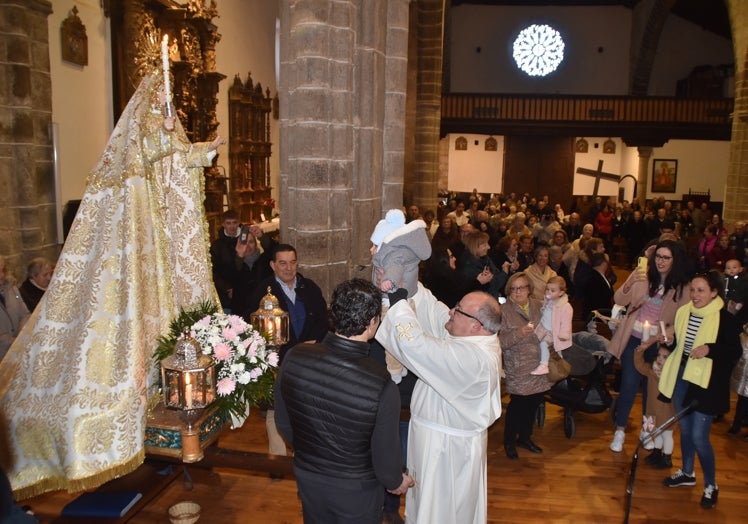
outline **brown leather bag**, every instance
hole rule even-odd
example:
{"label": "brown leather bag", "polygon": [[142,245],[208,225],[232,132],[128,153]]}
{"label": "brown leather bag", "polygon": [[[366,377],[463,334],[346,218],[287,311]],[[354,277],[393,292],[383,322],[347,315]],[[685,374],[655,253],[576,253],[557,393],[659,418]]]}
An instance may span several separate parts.
{"label": "brown leather bag", "polygon": [[549,372],[547,376],[549,381],[555,383],[568,377],[571,370],[571,364],[560,356],[557,352],[552,350],[550,353],[548,364],[549,368]]}

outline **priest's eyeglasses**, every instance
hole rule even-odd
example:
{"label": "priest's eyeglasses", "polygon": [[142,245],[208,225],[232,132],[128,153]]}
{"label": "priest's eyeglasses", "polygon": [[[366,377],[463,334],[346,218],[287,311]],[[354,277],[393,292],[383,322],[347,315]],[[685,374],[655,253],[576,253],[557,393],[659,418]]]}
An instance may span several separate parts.
{"label": "priest's eyeglasses", "polygon": [[484,326],[481,320],[474,316],[465,312],[462,310],[460,305],[459,304],[453,307],[454,311],[477,322],[483,327],[485,327]]}

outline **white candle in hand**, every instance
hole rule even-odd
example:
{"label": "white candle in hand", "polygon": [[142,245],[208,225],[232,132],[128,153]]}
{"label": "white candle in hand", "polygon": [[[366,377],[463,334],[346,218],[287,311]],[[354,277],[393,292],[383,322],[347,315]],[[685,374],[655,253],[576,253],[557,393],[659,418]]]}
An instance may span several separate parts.
{"label": "white candle in hand", "polygon": [[643,325],[642,332],[642,339],[641,337],[642,342],[646,342],[649,338],[650,334],[650,325],[649,321],[645,321]]}
{"label": "white candle in hand", "polygon": [[660,328],[663,339],[664,342],[667,343],[667,340],[666,329],[664,321],[659,321]]}

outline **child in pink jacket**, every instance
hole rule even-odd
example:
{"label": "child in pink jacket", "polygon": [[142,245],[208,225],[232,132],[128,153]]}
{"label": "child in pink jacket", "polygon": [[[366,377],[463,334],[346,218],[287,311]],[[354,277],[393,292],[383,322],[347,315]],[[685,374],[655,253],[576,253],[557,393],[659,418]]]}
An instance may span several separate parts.
{"label": "child in pink jacket", "polygon": [[566,283],[564,277],[554,276],[548,280],[545,290],[545,297],[540,324],[535,329],[535,333],[540,341],[540,347],[541,351],[540,362],[536,369],[531,372],[532,375],[543,375],[549,372],[548,363],[551,345],[557,353],[572,346],[572,326],[573,310],[566,293]]}

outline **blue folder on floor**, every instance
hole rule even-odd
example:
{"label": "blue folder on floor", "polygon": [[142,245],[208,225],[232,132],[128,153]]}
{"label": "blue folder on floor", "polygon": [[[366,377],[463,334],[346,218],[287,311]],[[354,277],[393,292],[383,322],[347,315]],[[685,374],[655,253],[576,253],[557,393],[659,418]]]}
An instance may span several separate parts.
{"label": "blue folder on floor", "polygon": [[67,517],[109,517],[116,518],[125,515],[137,502],[143,495],[139,492],[134,491],[114,492],[107,492],[96,491],[84,493],[66,505],[63,509],[61,515]]}

